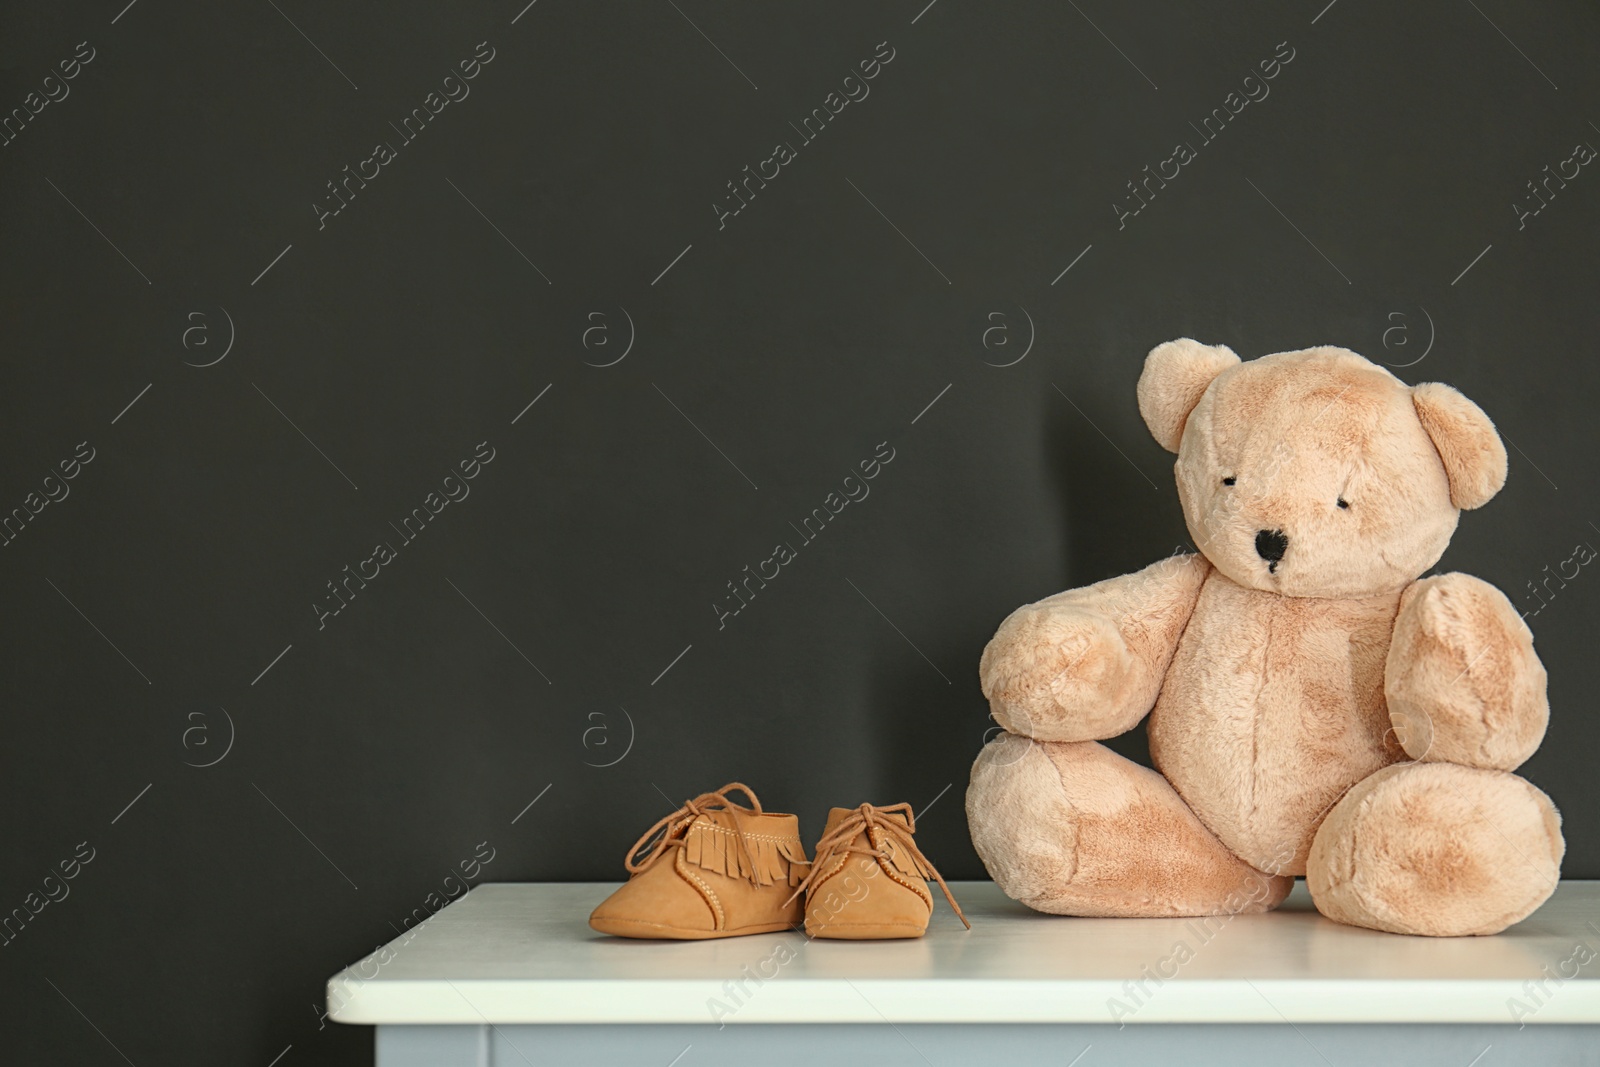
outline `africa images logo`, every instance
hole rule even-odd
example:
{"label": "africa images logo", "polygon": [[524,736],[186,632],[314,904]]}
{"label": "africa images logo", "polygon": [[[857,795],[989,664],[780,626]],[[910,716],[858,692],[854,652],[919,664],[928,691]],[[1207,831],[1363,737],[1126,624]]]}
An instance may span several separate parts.
{"label": "africa images logo", "polygon": [[[842,79],[842,92],[834,89],[825,96],[822,103],[801,119],[800,126],[789,123],[799,136],[801,146],[809,145],[851,102],[863,102],[871,92],[869,84],[897,54],[886,40],[876,46],[873,58],[862,60],[857,64],[858,75],[853,72]],[[727,220],[739,214],[768,182],[777,179],[783,169],[798,157],[798,151],[792,142],[786,140],[775,145],[770,156],[760,161],[753,172],[748,163],[743,169],[743,178],[726,182],[730,195],[713,204],[720,230],[725,229]]]}
{"label": "africa images logo", "polygon": [[[1190,122],[1204,147],[1217,139],[1228,124],[1251,103],[1264,101],[1271,92],[1269,84],[1298,53],[1285,41],[1278,44],[1272,58],[1260,60],[1257,66],[1259,77],[1254,72],[1245,76],[1241,84],[1242,92],[1234,90],[1227,93],[1222,103],[1205,116],[1198,127]],[[1119,222],[1119,230],[1125,229],[1128,219],[1137,215],[1155,198],[1157,191],[1178,178],[1183,168],[1198,158],[1199,151],[1191,142],[1185,141],[1175,145],[1171,156],[1159,161],[1154,173],[1147,163],[1143,168],[1144,178],[1126,182],[1130,194],[1112,205]]]}
{"label": "africa images logo", "polygon": [[[399,147],[404,147],[416,139],[431,121],[453,102],[462,103],[471,93],[469,84],[496,56],[495,50],[485,41],[477,45],[474,57],[458,62],[459,75],[452,73],[445,76],[441,84],[443,95],[438,90],[430,91],[419,105],[403,118],[400,126],[390,125],[400,136]],[[330,195],[312,205],[321,230],[326,227],[326,220],[342,212],[368,182],[377,179],[384,168],[398,158],[398,149],[387,140],[375,145],[371,156],[358,162],[353,173],[349,165],[342,167],[343,178],[326,182]]]}
{"label": "africa images logo", "polygon": [[718,620],[718,630],[724,629],[729,618],[737,615],[755,599],[758,589],[765,589],[768,582],[776,580],[786,566],[798,558],[798,548],[803,548],[820,536],[826,526],[852,502],[863,502],[871,492],[870,482],[896,457],[896,450],[885,440],[879,443],[872,458],[858,461],[859,477],[854,470],[842,479],[840,490],[829,490],[822,503],[801,519],[801,525],[788,524],[799,536],[799,547],[786,540],[775,545],[771,555],[758,563],[753,572],[749,564],[744,565],[742,576],[726,583],[730,596],[715,599],[712,606]]}

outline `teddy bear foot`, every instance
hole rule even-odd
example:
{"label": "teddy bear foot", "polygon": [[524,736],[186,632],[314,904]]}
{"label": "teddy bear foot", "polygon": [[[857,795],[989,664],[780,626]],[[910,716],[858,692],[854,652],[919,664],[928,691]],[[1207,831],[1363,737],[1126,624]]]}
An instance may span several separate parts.
{"label": "teddy bear foot", "polygon": [[1550,896],[1557,883],[1564,847],[1558,814],[1547,796],[1517,775],[1444,763],[1404,764],[1382,769],[1352,787],[1326,817],[1314,838],[1307,865],[1307,882],[1316,905],[1324,915],[1339,922],[1396,933],[1436,936],[1488,935],[1524,919]]}
{"label": "teddy bear foot", "polygon": [[1164,777],[1093,742],[1040,742],[1003,732],[983,749],[974,765],[966,803],[973,843],[993,878],[1007,895],[1039,911],[1066,915],[1130,917],[1195,916],[1265,911],[1277,906],[1292,888],[1293,878],[1264,875],[1237,858],[1206,829]]}

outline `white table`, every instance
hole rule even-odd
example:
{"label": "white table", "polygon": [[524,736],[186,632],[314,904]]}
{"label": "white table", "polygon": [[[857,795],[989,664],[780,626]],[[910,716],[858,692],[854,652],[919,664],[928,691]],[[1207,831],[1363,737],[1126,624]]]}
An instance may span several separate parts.
{"label": "white table", "polygon": [[513,1064],[830,1066],[844,1056],[853,1065],[1044,1064],[1101,1067],[1117,1064],[1282,1064],[1600,1065],[1600,882],[1568,882],[1531,918],[1495,938],[1436,939],[1397,936],[1340,926],[1315,913],[1302,884],[1277,913],[1208,919],[1114,920],[1043,916],[1007,899],[989,882],[952,885],[974,925],[967,933],[940,900],[924,939],[886,942],[814,942],[797,932],[699,942],[643,942],[604,937],[587,928],[587,914],[614,886],[607,884],[491,884],[478,887],[381,951],[341,972],[328,982],[330,1017],[341,1023],[375,1025],[378,1067],[502,1067]]}

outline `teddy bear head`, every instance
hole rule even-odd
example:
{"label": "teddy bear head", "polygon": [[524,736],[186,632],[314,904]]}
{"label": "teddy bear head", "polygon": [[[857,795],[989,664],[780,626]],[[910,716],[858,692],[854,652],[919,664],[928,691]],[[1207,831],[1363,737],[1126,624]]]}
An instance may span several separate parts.
{"label": "teddy bear head", "polygon": [[1230,349],[1180,338],[1150,352],[1138,384],[1139,410],[1157,441],[1178,456],[1174,471],[1188,529],[1201,553],[1228,578],[1248,588],[1300,597],[1353,598],[1397,591],[1433,567],[1446,548],[1462,509],[1478,508],[1497,493],[1506,479],[1507,455],[1492,422],[1477,405],[1449,386],[1432,382],[1409,387],[1386,370],[1345,348],[1319,347],[1242,361]]}

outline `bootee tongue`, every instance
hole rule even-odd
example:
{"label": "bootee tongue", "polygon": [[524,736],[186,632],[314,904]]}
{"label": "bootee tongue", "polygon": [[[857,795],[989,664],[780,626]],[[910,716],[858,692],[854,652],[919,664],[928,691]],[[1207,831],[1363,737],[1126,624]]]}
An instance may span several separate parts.
{"label": "bootee tongue", "polygon": [[[823,837],[833,831],[838,824],[846,818],[857,813],[858,809],[834,807],[830,809],[823,831]],[[880,818],[897,822],[903,827],[908,827],[909,823],[901,812],[887,813],[881,811],[878,813]]]}

